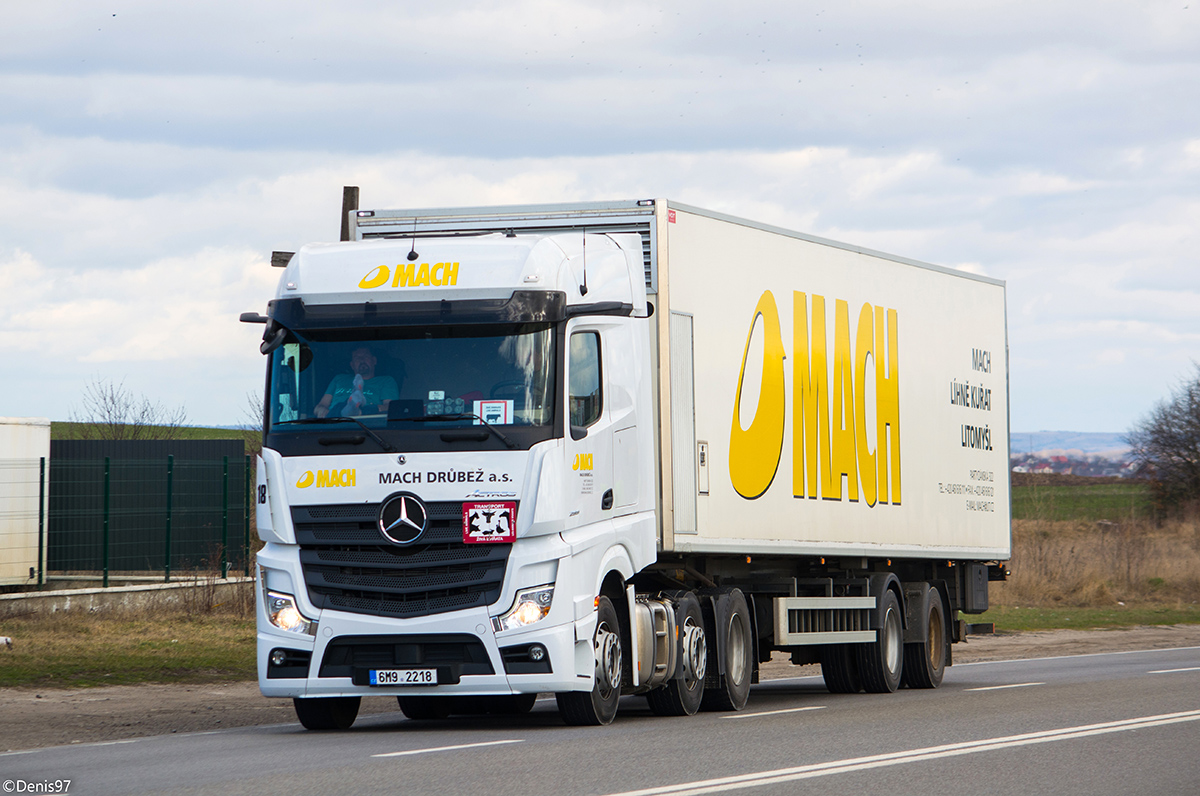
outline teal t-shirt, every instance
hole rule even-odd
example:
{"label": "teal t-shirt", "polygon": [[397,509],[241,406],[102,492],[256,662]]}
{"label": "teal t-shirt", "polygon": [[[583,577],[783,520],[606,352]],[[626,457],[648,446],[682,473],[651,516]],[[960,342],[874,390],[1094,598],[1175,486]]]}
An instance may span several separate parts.
{"label": "teal t-shirt", "polygon": [[[399,391],[396,381],[390,376],[384,375],[363,381],[363,392],[365,403],[368,407],[377,406],[384,401],[399,399]],[[353,375],[345,374],[340,374],[334,377],[326,391],[332,398],[331,408],[345,403],[353,391]]]}

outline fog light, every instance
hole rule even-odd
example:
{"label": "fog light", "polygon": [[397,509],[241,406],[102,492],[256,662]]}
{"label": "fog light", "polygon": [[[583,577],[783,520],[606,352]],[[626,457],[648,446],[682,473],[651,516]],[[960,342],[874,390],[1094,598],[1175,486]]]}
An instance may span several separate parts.
{"label": "fog light", "polygon": [[546,655],[546,650],[543,646],[536,644],[530,646],[528,653],[529,659],[536,662],[545,659]]}
{"label": "fog light", "polygon": [[277,666],[281,666],[285,663],[286,657],[286,653],[282,650],[276,649],[271,654],[270,660],[273,665]]}

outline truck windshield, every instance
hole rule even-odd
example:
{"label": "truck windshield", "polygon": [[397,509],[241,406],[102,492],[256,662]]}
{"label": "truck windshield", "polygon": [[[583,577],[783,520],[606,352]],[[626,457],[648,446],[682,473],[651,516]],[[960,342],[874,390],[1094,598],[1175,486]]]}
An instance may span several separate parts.
{"label": "truck windshield", "polygon": [[429,430],[478,427],[481,435],[459,435],[453,439],[484,440],[491,436],[481,425],[500,427],[505,435],[522,427],[548,430],[554,420],[555,361],[553,327],[546,324],[403,328],[289,332],[285,342],[271,354],[269,366],[268,433],[294,435],[362,434],[359,424],[411,450],[411,434],[429,438]]}

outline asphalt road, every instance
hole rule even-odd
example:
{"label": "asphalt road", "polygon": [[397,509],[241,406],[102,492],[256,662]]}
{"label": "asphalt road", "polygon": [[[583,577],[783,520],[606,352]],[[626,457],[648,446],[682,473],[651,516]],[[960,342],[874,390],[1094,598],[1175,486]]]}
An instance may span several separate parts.
{"label": "asphalt road", "polygon": [[70,779],[69,794],[194,793],[231,794],[518,794],[639,794],[645,796],[711,793],[794,794],[1007,794],[1194,794],[1200,792],[1200,647],[959,665],[951,668],[941,689],[881,695],[830,695],[818,677],[774,680],[756,686],[745,711],[669,719],[652,716],[641,698],[624,699],[617,722],[606,728],[571,728],[561,725],[552,699],[539,701],[532,714],[518,718],[464,717],[437,722],[407,721],[400,713],[366,716],[345,733],[311,733],[291,724],[43,749],[0,755],[2,792],[55,793],[55,783]]}

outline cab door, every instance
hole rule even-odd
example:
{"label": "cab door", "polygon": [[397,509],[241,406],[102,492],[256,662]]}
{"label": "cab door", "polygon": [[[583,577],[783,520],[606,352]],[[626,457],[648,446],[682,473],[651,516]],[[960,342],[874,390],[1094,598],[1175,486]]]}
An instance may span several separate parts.
{"label": "cab door", "polygon": [[614,353],[605,350],[601,324],[589,323],[587,319],[579,319],[568,326],[567,336],[566,377],[567,422],[566,435],[567,464],[569,468],[567,494],[572,505],[567,520],[567,527],[577,527],[612,517],[613,502],[613,426],[610,412],[606,406],[606,358]]}

